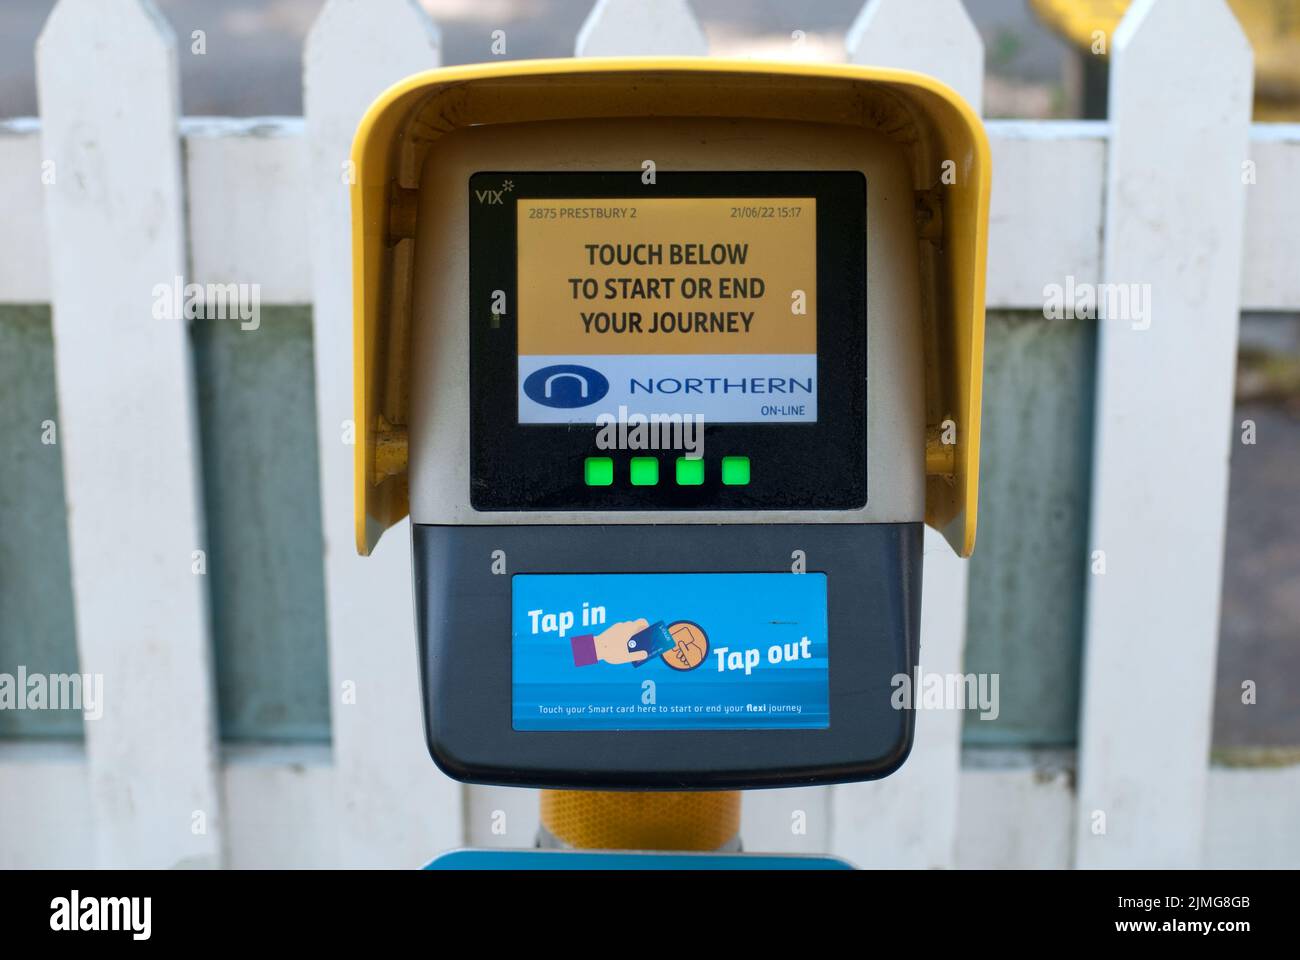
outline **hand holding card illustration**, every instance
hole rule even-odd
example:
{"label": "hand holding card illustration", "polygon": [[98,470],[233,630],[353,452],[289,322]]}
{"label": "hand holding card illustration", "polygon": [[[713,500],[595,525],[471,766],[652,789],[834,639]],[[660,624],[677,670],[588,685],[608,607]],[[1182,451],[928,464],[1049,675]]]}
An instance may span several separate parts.
{"label": "hand holding card illustration", "polygon": [[674,649],[675,641],[663,621],[658,621],[628,639],[628,651],[645,651],[648,658],[634,663],[635,667],[640,668],[652,659],[656,659]]}
{"label": "hand holding card illustration", "polygon": [[613,664],[637,663],[649,657],[649,650],[635,650],[629,646],[629,642],[635,635],[649,628],[648,620],[643,619],[614,623],[597,635],[577,635],[570,638],[575,666],[585,666],[601,662]]}

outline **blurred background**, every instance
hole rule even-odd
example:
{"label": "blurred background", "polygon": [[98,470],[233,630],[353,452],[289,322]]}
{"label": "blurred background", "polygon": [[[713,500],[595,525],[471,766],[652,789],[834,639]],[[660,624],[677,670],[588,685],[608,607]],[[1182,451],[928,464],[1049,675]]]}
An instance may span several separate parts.
{"label": "blurred background", "polygon": [[[196,322],[194,338],[220,728],[223,743],[329,744],[331,729],[310,307],[268,306],[256,350],[230,324]],[[1096,343],[1093,320],[1047,320],[1037,311],[994,311],[988,317],[979,548],[971,562],[965,668],[1002,673],[1016,662],[1016,681],[1004,680],[998,720],[965,722],[965,751],[1034,751],[1068,768],[1078,736]],[[1213,738],[1216,762],[1289,765],[1300,761],[1300,510],[1296,510],[1300,455],[1300,315],[1276,312],[1242,317],[1235,423],[1255,420],[1261,441],[1233,447]],[[48,306],[0,303],[0,610],[0,670],[76,671],[77,659],[67,544],[42,532],[67,525],[60,463],[25,443],[31,427],[57,405]],[[177,37],[184,116],[302,116],[302,46],[323,0],[155,0]],[[985,117],[1023,120],[1105,119],[1106,62],[1086,52],[1092,23],[1111,29],[1126,3],[1056,3],[1040,0],[967,0],[966,7],[985,44]],[[714,56],[844,60],[844,35],[862,0],[691,0]],[[441,28],[444,65],[492,60],[490,33],[503,28],[509,36],[507,58],[568,57],[590,0],[421,0]],[[1300,3],[1248,3],[1233,3],[1244,25],[1272,38],[1257,44],[1257,120],[1299,120]],[[6,0],[0,7],[0,119],[38,115],[32,50],[53,0]],[[13,741],[75,741],[83,737],[81,717],[68,712],[0,712],[0,737]],[[198,28],[219,56],[186,56],[189,35]],[[1241,678],[1258,680],[1258,704],[1242,708]],[[791,48],[794,31],[805,33],[797,53]],[[274,424],[260,413],[278,409]]]}

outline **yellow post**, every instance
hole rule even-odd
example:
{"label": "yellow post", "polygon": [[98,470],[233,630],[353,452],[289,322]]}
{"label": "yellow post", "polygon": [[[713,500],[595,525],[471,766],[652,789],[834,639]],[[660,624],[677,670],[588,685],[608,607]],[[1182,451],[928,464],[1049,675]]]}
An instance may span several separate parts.
{"label": "yellow post", "polygon": [[740,830],[740,792],[614,792],[567,790],[543,790],[541,796],[541,823],[544,830],[561,845],[578,849],[710,851],[733,847]]}
{"label": "yellow post", "polygon": [[[1251,44],[1255,54],[1255,91],[1254,118],[1258,123],[1300,119],[1300,0],[1229,0],[1229,5]],[[1030,0],[1032,8],[1048,26],[1081,49],[1102,56],[1108,55],[1111,36],[1129,7],[1131,0]]]}

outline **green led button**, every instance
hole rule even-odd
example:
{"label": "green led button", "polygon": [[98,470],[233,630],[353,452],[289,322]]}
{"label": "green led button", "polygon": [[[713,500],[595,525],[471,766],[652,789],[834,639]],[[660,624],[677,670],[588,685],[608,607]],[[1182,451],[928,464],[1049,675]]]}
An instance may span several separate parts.
{"label": "green led button", "polygon": [[659,463],[657,457],[633,457],[630,462],[630,478],[633,486],[652,486],[658,484],[659,474]]}
{"label": "green led button", "polygon": [[721,466],[721,477],[723,485],[748,485],[750,481],[750,462],[748,457],[740,456],[729,456],[723,458]]}
{"label": "green led button", "polygon": [[584,464],[584,479],[587,486],[610,486],[613,482],[613,463],[610,457],[587,457]]}
{"label": "green led button", "polygon": [[678,485],[689,486],[702,485],[704,481],[704,462],[702,458],[696,459],[691,459],[679,456],[676,460],[676,481]]}

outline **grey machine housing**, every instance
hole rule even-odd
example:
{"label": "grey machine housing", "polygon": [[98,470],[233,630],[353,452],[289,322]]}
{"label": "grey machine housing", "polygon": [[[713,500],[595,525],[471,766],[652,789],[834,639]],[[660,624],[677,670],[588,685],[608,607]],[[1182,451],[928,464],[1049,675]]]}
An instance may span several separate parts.
{"label": "grey machine housing", "polygon": [[[840,126],[761,120],[666,118],[650,120],[592,120],[469,127],[437,139],[422,170],[415,250],[409,395],[409,499],[427,739],[433,760],[450,776],[464,781],[536,786],[646,789],[767,787],[862,780],[885,776],[903,763],[912,742],[913,712],[893,705],[894,677],[911,674],[918,657],[925,477],[925,446],[920,275],[912,181],[902,147],[878,133]],[[865,181],[865,311],[852,322],[865,324],[865,499],[849,508],[711,509],[476,509],[473,502],[471,343],[476,306],[471,303],[470,180],[485,171],[639,172],[646,157],[662,172],[857,171]],[[790,572],[796,561],[827,576],[831,719],[828,730],[611,731],[517,732],[511,724],[511,576],[523,573]]]}

